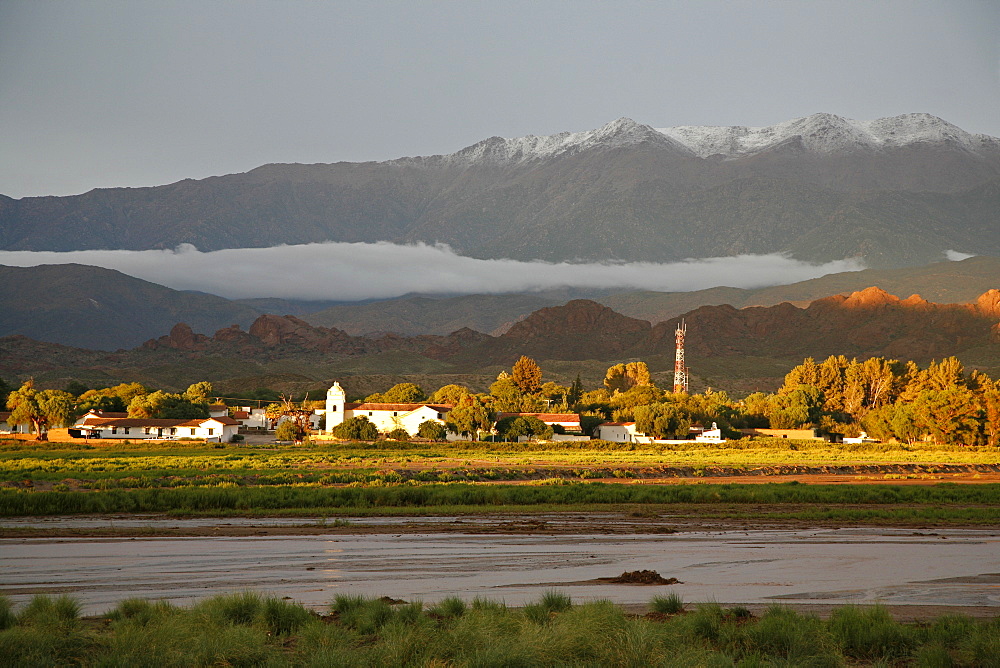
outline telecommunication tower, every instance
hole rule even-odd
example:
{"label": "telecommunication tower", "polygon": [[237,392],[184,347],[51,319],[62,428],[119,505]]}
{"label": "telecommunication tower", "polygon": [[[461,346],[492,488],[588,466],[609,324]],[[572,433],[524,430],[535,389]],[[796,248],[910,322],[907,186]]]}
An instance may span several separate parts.
{"label": "telecommunication tower", "polygon": [[688,369],[685,363],[685,350],[686,322],[682,321],[678,324],[675,334],[676,347],[675,360],[673,393],[688,393]]}

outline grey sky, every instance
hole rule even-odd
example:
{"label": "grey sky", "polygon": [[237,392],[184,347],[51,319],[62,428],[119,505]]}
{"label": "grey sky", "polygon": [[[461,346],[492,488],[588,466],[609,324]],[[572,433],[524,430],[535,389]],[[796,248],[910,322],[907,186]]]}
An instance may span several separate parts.
{"label": "grey sky", "polygon": [[537,2],[221,2],[0,0],[0,193],[12,196],[80,193],[95,187],[154,185],[246,170],[270,162],[323,162],[372,160],[452,152],[491,135],[514,136],[592,129],[623,115],[657,127],[680,125],[766,125],[822,111],[862,120],[912,112],[931,112],[969,131],[1000,135],[1000,2],[951,0],[940,2]]}

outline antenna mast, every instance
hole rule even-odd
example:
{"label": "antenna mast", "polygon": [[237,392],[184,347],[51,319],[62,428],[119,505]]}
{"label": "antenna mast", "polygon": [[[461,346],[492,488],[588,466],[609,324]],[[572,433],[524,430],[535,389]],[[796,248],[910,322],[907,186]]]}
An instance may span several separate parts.
{"label": "antenna mast", "polygon": [[675,334],[676,347],[675,360],[673,393],[688,393],[688,371],[685,361],[685,351],[684,347],[686,332],[686,322],[682,320],[678,325]]}

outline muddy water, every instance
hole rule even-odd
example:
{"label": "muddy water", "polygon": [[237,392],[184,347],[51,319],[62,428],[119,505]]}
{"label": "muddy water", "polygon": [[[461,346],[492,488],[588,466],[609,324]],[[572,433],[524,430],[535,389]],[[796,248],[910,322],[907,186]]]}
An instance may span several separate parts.
{"label": "muddy water", "polygon": [[[646,603],[653,595],[677,592],[686,600],[732,603],[800,602],[863,603],[879,601],[895,605],[997,606],[1000,612],[1000,531],[961,530],[924,532],[871,529],[682,533],[670,535],[558,535],[374,534],[302,536],[165,538],[68,538],[0,539],[0,592],[20,602],[37,593],[70,593],[83,602],[86,614],[102,613],[126,597],[164,598],[181,604],[221,592],[251,588],[290,597],[318,609],[340,592],[432,601],[452,595],[501,599],[512,605],[535,600],[548,588],[557,588],[578,600],[605,598],[621,603]],[[666,577],[678,577],[684,584],[660,588],[587,582],[638,569],[654,569]]]}

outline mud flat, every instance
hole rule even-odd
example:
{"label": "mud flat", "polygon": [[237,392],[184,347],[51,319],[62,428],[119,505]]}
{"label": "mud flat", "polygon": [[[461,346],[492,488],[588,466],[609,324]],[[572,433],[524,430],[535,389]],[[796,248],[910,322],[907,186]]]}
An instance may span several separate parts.
{"label": "mud flat", "polygon": [[[136,596],[185,603],[222,592],[251,588],[292,598],[319,609],[340,592],[432,602],[451,595],[502,599],[512,606],[538,599],[545,589],[557,588],[579,601],[605,598],[627,606],[645,605],[656,594],[678,593],[688,602],[707,601],[760,606],[775,602],[822,607],[847,603],[882,603],[905,610],[952,611],[981,615],[1000,615],[1000,530],[960,529],[925,530],[860,528],[796,530],[692,531],[669,534],[612,535],[586,532],[537,535],[530,533],[462,533],[460,524],[451,532],[372,533],[354,525],[334,534],[280,535],[283,521],[270,528],[279,535],[124,538],[90,537],[0,538],[0,592],[21,603],[35,593],[68,593],[80,599],[86,614],[104,613],[122,599]],[[667,586],[616,585],[599,579],[646,568],[682,582]],[[47,521],[89,521],[85,518],[32,519],[36,526]],[[146,526],[179,520],[142,518]],[[457,522],[452,518],[436,518],[443,524]]]}

